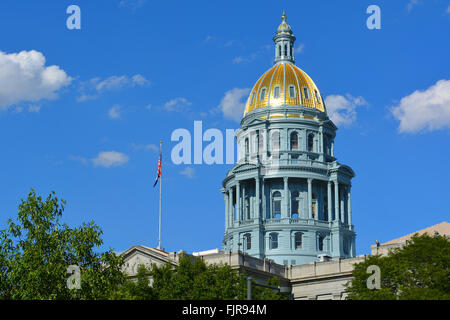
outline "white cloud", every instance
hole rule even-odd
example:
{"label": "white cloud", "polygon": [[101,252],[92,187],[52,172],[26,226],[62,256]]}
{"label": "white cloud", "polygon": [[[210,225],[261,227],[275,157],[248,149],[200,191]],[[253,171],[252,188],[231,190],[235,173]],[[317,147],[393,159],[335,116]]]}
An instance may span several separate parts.
{"label": "white cloud", "polygon": [[132,9],[133,10],[137,9],[143,6],[147,1],[148,0],[120,0],[119,5],[121,7],[128,7]]}
{"label": "white cloud", "polygon": [[30,101],[35,102],[44,99],[53,99],[57,98],[57,91],[63,87],[69,85],[72,80],[60,67],[55,65],[49,66],[45,66],[46,60],[42,53],[34,50],[8,54],[4,52],[0,51],[0,109],[6,109],[15,104],[25,101]]}
{"label": "white cloud", "polygon": [[42,106],[34,105],[29,105],[28,110],[29,112],[38,113],[40,111],[41,107]]}
{"label": "white cloud", "polygon": [[108,114],[109,118],[114,119],[119,119],[120,117],[120,106],[118,105],[116,105],[109,109]]}
{"label": "white cloud", "polygon": [[242,118],[245,108],[245,104],[247,99],[250,92],[250,88],[234,88],[234,89],[227,91],[219,104],[218,109],[221,110],[225,117],[239,122]]}
{"label": "white cloud", "polygon": [[420,3],[420,0],[410,0],[407,5],[407,8],[408,12],[412,11],[413,8]]}
{"label": "white cloud", "polygon": [[184,170],[180,171],[180,175],[181,174],[185,176],[190,179],[192,179],[193,178],[195,174],[195,170],[191,167],[186,167]]}
{"label": "white cloud", "polygon": [[257,55],[256,53],[252,53],[248,57],[244,57],[240,56],[236,57],[231,61],[235,64],[238,64],[246,62],[250,62],[254,60],[255,59]]}
{"label": "white cloud", "polygon": [[211,35],[207,35],[204,40],[203,42],[205,43],[215,39],[216,37]]}
{"label": "white cloud", "polygon": [[447,8],[446,13],[450,14],[450,4]]}
{"label": "white cloud", "polygon": [[69,159],[73,161],[79,162],[83,164],[87,164],[88,163],[88,159],[84,157],[79,156],[69,155]]}
{"label": "white cloud", "polygon": [[295,53],[302,53],[304,49],[305,45],[301,43],[299,44],[298,44],[294,50]]}
{"label": "white cloud", "polygon": [[159,152],[159,147],[157,145],[153,144],[142,145],[133,143],[131,144],[132,148],[136,151],[143,150],[150,150],[155,152]]}
{"label": "white cloud", "polygon": [[76,98],[78,102],[83,102],[88,100],[92,100],[98,98],[101,93],[108,91],[118,90],[129,87],[142,87],[150,85],[150,81],[140,74],[137,74],[132,76],[125,76],[127,75],[118,76],[114,75],[102,80],[101,78],[97,77],[91,79],[80,83],[80,96]]}
{"label": "white cloud", "polygon": [[424,130],[430,131],[445,128],[450,128],[450,80],[440,80],[435,84],[423,91],[418,90],[407,96],[402,98],[398,106],[391,108],[391,112],[396,119],[400,121],[399,132],[414,133]]}
{"label": "white cloud", "polygon": [[[131,77],[125,76],[111,76],[97,83],[95,87],[97,91],[104,91],[115,90],[120,89],[126,87],[144,86],[150,83],[146,78],[139,74],[137,74]],[[95,78],[90,81],[95,79],[99,78]]]}
{"label": "white cloud", "polygon": [[185,111],[192,103],[187,100],[188,99],[181,97],[176,98],[172,99],[164,104],[164,109],[168,111],[179,111],[177,112]]}
{"label": "white cloud", "polygon": [[358,107],[367,105],[367,103],[363,97],[354,97],[349,94],[344,95],[330,95],[325,98],[325,103],[328,115],[333,122],[337,125],[341,125],[346,126],[351,124],[355,121],[357,116],[356,109]]}
{"label": "white cloud", "polygon": [[96,166],[100,166],[108,168],[110,167],[119,166],[123,165],[128,162],[129,158],[128,156],[122,153],[114,151],[109,151],[105,152],[100,152],[96,158],[92,159],[93,164]]}

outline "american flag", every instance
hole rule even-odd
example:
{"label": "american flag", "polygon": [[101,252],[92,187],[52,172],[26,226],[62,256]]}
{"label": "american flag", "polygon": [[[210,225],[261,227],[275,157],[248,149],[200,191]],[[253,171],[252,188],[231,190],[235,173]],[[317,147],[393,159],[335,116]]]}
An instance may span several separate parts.
{"label": "american flag", "polygon": [[158,162],[158,167],[157,176],[153,186],[154,187],[156,186],[158,182],[161,175],[162,159],[162,152],[160,152],[160,154]]}

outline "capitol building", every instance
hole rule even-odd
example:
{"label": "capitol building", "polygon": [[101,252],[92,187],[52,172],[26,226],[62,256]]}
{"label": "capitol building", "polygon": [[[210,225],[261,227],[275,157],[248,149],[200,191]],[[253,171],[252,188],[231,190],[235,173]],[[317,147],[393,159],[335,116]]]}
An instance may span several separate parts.
{"label": "capitol building", "polygon": [[355,234],[352,223],[351,198],[351,180],[355,175],[351,168],[338,162],[334,155],[334,142],[337,128],[329,118],[323,98],[316,84],[305,72],[295,65],[294,50],[295,38],[283,12],[282,20],[273,39],[275,55],[274,65],[257,80],[248,98],[240,129],[236,133],[238,148],[238,162],[228,173],[223,182],[223,192],[225,196],[225,236],[223,242],[223,251],[235,251],[240,250],[260,259],[267,258],[284,265],[302,265],[317,260],[318,254],[330,258],[350,258],[355,256]]}
{"label": "capitol building", "polygon": [[[200,257],[207,263],[225,263],[238,270],[244,271],[257,281],[263,283],[275,276],[283,287],[289,287],[294,299],[333,299],[338,300],[345,299],[345,284],[352,279],[353,265],[367,259],[364,255],[356,256],[355,241],[356,235],[352,221],[351,192],[351,180],[356,175],[350,167],[337,161],[335,154],[335,141],[337,128],[328,116],[325,103],[319,89],[311,77],[296,65],[294,54],[295,37],[284,12],[274,37],[274,65],[256,81],[246,103],[240,129],[235,133],[238,149],[238,161],[228,172],[222,182],[225,212],[225,231],[221,248],[192,254]],[[177,265],[180,252],[169,252],[136,244],[124,252],[126,271],[133,279],[139,265],[166,264]],[[413,234],[371,247],[372,254],[386,254],[390,249],[404,245]],[[444,222],[418,232],[434,234],[433,232],[450,235],[450,225]]]}

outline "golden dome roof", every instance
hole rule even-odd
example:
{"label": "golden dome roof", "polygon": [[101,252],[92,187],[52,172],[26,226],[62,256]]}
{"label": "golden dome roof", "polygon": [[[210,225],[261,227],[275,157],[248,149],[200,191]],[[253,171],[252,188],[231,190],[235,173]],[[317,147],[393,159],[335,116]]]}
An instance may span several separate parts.
{"label": "golden dome roof", "polygon": [[256,83],[251,91],[248,99],[246,105],[244,116],[251,111],[267,107],[275,108],[281,106],[303,106],[325,112],[323,101],[319,90],[311,78],[302,70],[292,63],[280,63],[275,65],[263,74]]}

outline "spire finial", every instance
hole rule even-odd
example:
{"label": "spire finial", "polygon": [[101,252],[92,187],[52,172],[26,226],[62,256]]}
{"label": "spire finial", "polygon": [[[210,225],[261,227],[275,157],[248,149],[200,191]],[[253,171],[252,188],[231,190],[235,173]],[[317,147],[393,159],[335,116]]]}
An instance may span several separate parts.
{"label": "spire finial", "polygon": [[283,13],[281,17],[282,22],[286,23],[287,18],[287,14],[286,16],[284,9],[283,12]]}
{"label": "spire finial", "polygon": [[283,62],[295,63],[294,54],[294,43],[296,39],[292,32],[291,27],[287,24],[286,19],[287,21],[287,16],[284,9],[281,17],[282,23],[278,26],[275,37],[273,39],[275,46],[276,51],[275,52],[275,63]]}

